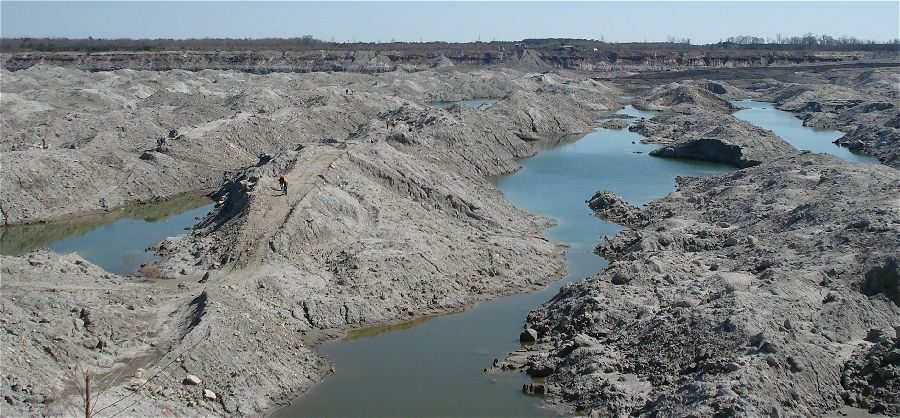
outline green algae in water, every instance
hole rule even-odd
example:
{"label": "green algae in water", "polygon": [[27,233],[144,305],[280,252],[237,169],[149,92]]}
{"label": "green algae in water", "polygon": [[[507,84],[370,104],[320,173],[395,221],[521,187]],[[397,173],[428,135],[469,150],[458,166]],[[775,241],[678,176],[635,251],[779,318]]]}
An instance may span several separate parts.
{"label": "green algae in water", "polygon": [[436,317],[433,315],[419,317],[411,320],[387,325],[365,328],[356,329],[349,331],[343,340],[345,341],[349,341],[374,337],[389,332],[410,329]]}

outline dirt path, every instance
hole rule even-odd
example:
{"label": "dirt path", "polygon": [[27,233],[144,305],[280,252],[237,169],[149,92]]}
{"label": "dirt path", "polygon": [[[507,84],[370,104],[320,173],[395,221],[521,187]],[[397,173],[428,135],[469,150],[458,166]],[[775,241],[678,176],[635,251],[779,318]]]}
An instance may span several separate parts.
{"label": "dirt path", "polygon": [[[273,236],[285,228],[292,213],[298,210],[308,209],[309,205],[305,202],[311,192],[325,184],[324,175],[332,164],[343,155],[346,155],[346,151],[327,145],[315,145],[304,148],[294,166],[285,172],[281,173],[273,172],[271,177],[263,177],[257,185],[256,199],[258,203],[252,206],[246,220],[247,224],[244,230],[246,242],[254,242],[256,247],[248,251],[255,257],[247,262],[262,262],[264,255],[268,253],[263,247],[268,245]],[[278,178],[280,174],[284,176],[288,184],[287,196],[283,195],[279,189]]]}
{"label": "dirt path", "polygon": [[[29,183],[3,182],[17,186],[4,194],[3,211],[15,222],[51,219],[93,208],[96,182],[127,177],[130,162],[146,182],[113,190],[106,199],[110,206],[196,188],[192,178],[219,186],[214,194],[220,204],[187,234],[167,239],[155,248],[162,259],[156,267],[160,281],[151,286],[110,287],[111,293],[92,283],[127,282],[79,260],[4,258],[2,309],[12,318],[4,341],[23,348],[5,363],[2,382],[12,410],[22,415],[64,415],[71,402],[53,394],[67,383],[59,367],[76,361],[131,364],[132,379],[109,390],[102,403],[130,395],[139,400],[127,414],[147,416],[220,415],[257,415],[311,387],[329,373],[330,365],[309,346],[349,329],[403,321],[426,315],[455,311],[480,301],[537,288],[558,277],[564,262],[562,248],[539,236],[551,222],[525,213],[502,198],[486,177],[513,171],[518,159],[532,154],[541,146],[532,139],[549,140],[593,129],[600,110],[615,108],[618,92],[584,78],[502,72],[361,75],[331,74],[257,76],[216,72],[198,74],[160,73],[155,93],[139,102],[139,109],[116,126],[108,126],[116,104],[104,101],[65,122],[47,136],[61,159]],[[6,173],[29,173],[52,153],[17,149],[40,118],[17,118],[3,144],[15,157]],[[23,288],[14,300],[6,297],[13,275],[21,282],[71,283],[76,273],[83,289],[43,292]],[[436,109],[422,103],[484,96],[505,98],[485,109]],[[4,76],[4,87],[39,85],[31,81],[53,79],[38,68]],[[91,143],[70,150],[71,136],[96,126],[109,127]],[[121,72],[121,92],[151,82],[145,73]],[[172,126],[180,133],[165,152],[147,150]],[[135,360],[158,349],[172,348],[151,366]],[[65,174],[70,160],[89,161],[91,170]],[[68,86],[91,76],[66,70]],[[94,151],[116,148],[122,157],[114,161]],[[48,190],[41,175],[52,175],[59,190]],[[277,185],[280,174],[290,183],[285,196]],[[35,195],[60,198],[48,203],[27,199]],[[196,376],[201,384],[184,384],[188,375]],[[352,85],[356,92],[349,94],[335,86]],[[197,87],[188,93],[183,90],[188,79]],[[155,379],[141,383],[162,368],[166,370]],[[216,123],[237,113],[251,115]],[[47,99],[64,107],[61,96]]]}

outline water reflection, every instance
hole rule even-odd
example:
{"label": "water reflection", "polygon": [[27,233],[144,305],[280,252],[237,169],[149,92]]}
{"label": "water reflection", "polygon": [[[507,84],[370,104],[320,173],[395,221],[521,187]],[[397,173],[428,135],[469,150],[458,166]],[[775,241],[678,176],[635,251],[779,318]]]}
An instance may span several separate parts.
{"label": "water reflection", "polygon": [[877,164],[879,160],[873,157],[854,153],[845,148],[833,143],[837,139],[845,134],[835,130],[817,129],[804,126],[801,120],[795,117],[792,113],[776,109],[772,103],[749,100],[732,101],[734,105],[745,109],[735,112],[734,116],[761,128],[770,130],[796,148],[821,153],[828,153],[849,161],[864,163]]}
{"label": "water reflection", "polygon": [[195,218],[207,214],[212,208],[212,204],[206,196],[185,196],[159,203],[132,206],[119,209],[107,214],[85,216],[66,221],[38,224],[9,226],[0,228],[0,253],[7,255],[20,255],[39,248],[47,248],[60,253],[77,252],[84,258],[113,273],[128,274],[136,272],[140,265],[157,258],[147,248],[170,236],[181,234],[196,222]]}
{"label": "water reflection", "polygon": [[[493,359],[519,348],[518,333],[529,311],[550,299],[564,283],[585,278],[605,268],[608,262],[592,252],[602,236],[615,234],[621,227],[596,218],[584,202],[598,189],[612,190],[637,205],[666,195],[672,190],[676,175],[707,175],[731,171],[729,167],[710,163],[654,158],[646,154],[653,146],[639,143],[642,137],[625,129],[617,130],[600,129],[576,140],[563,140],[560,146],[546,149],[523,161],[521,171],[496,179],[496,185],[510,201],[530,212],[553,218],[559,223],[545,234],[555,242],[567,244],[567,277],[541,291],[502,298],[480,304],[464,312],[362,332],[349,339],[323,345],[318,349],[336,365],[336,373],[285,408],[276,412],[276,416],[549,416],[557,413],[542,407],[542,398],[525,396],[521,391],[522,384],[532,382],[528,376],[519,373],[485,376],[481,372]],[[653,115],[630,107],[619,113],[641,118]]]}

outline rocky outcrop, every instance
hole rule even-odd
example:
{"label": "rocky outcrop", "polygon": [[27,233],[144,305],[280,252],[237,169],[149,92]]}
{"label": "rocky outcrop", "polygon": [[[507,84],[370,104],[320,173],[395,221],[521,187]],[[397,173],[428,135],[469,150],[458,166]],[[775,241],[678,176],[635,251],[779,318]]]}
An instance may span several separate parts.
{"label": "rocky outcrop", "polygon": [[792,146],[772,133],[739,120],[729,114],[699,110],[686,114],[665,113],[650,119],[645,119],[637,122],[630,129],[647,137],[643,142],[662,145],[649,153],[651,155],[661,157],[690,159],[725,163],[740,168],[750,167],[797,151]]}
{"label": "rocky outcrop", "polygon": [[729,100],[744,95],[743,90],[725,83],[716,81],[690,80],[658,86],[642,97],[637,99],[637,107],[660,112],[652,118],[638,120],[629,129],[646,137],[642,142],[661,145],[649,154],[656,157],[688,159],[724,163],[740,168],[750,167],[797,151],[792,146],[772,133],[737,119],[730,114],[734,109]]}
{"label": "rocky outcrop", "polygon": [[629,125],[627,119],[617,118],[611,118],[605,120],[601,122],[600,126],[605,129],[618,130],[627,128]]}
{"label": "rocky outcrop", "polygon": [[900,71],[888,68],[873,70],[837,70],[824,74],[825,78],[818,83],[814,78],[803,83],[767,80],[748,83],[746,89],[775,102],[780,109],[793,112],[804,121],[805,126],[844,131],[845,135],[834,142],[853,151],[874,156],[884,164],[900,169],[900,110],[896,101],[900,94],[900,89],[895,81],[900,75]]}
{"label": "rocky outcrop", "polygon": [[439,56],[431,60],[430,65],[433,68],[444,68],[453,67],[454,65],[453,61],[443,55]]}
{"label": "rocky outcrop", "polygon": [[[882,91],[881,97],[838,86],[817,86],[794,96],[792,88],[778,97],[779,108],[796,113],[804,120],[804,125],[815,127],[840,130],[847,133],[834,142],[852,150],[877,157],[882,163],[896,168],[900,167],[900,109],[897,104],[896,95],[900,88]],[[842,98],[826,100],[822,97],[840,97]]]}
{"label": "rocky outcrop", "polygon": [[889,335],[877,330],[866,337],[866,342],[854,351],[849,361],[845,364],[841,379],[841,383],[844,390],[840,395],[847,405],[864,409],[872,413],[893,416],[900,414],[900,379],[897,375],[897,371],[900,366],[900,335]]}
{"label": "rocky outcrop", "polygon": [[709,82],[682,81],[656,87],[639,100],[635,106],[643,110],[664,111],[672,111],[682,113],[691,113],[699,109],[704,109],[710,111],[729,112],[735,109],[726,98],[734,96],[727,93],[736,89],[730,87],[726,88],[726,84],[722,82]]}
{"label": "rocky outcrop", "polygon": [[646,225],[631,227],[597,248],[600,253],[613,255],[610,268],[590,279],[561,288],[559,294],[528,316],[526,326],[538,332],[538,343],[516,357],[516,368],[550,371],[546,383],[550,402],[573,407],[585,415],[820,415],[848,404],[891,415],[896,409],[895,328],[900,321],[900,307],[892,298],[896,250],[900,245],[900,214],[897,210],[895,192],[900,186],[900,173],[889,167],[848,163],[828,155],[804,153],[770,161],[726,175],[704,178],[679,178],[677,191],[643,209]]}
{"label": "rocky outcrop", "polygon": [[621,225],[636,226],[640,224],[644,219],[641,214],[639,208],[633,206],[617,195],[608,191],[598,191],[587,201],[588,205],[598,217],[617,223]]}
{"label": "rocky outcrop", "polygon": [[594,71],[657,71],[661,68],[675,69],[764,67],[827,63],[831,64],[850,63],[873,59],[896,59],[898,52],[885,45],[881,50],[869,48],[865,51],[838,51],[798,50],[793,46],[785,50],[715,48],[677,44],[644,43],[614,44],[597,41],[572,39],[531,39],[518,42],[426,43],[336,43],[301,40],[91,40],[9,39],[3,45],[0,61],[5,69],[15,71],[43,64],[75,68],[87,71],[111,71],[125,69],[163,71],[176,69],[194,71],[209,69],[248,72],[263,74],[274,72],[358,72],[375,73],[399,70],[411,72],[432,69],[436,60],[456,66],[501,66],[543,71],[557,69]]}
{"label": "rocky outcrop", "polygon": [[852,151],[863,153],[874,156],[883,164],[900,169],[900,131],[893,120],[900,120],[900,112],[898,112],[896,117],[890,121],[886,122],[883,127],[862,125],[857,125],[845,135],[834,142],[840,145],[846,147]]}

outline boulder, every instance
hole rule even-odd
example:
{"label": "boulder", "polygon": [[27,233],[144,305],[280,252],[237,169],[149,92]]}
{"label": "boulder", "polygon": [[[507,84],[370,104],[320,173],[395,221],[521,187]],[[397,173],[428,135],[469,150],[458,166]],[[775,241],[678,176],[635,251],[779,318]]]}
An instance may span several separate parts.
{"label": "boulder", "polygon": [[182,383],[186,385],[199,385],[203,381],[195,375],[189,374],[183,379]]}
{"label": "boulder", "polygon": [[638,208],[633,206],[616,194],[608,191],[598,191],[587,201],[589,208],[593,210],[597,216],[627,226],[637,225],[642,222],[643,218]]}
{"label": "boulder", "polygon": [[215,400],[218,398],[217,397],[216,393],[211,390],[207,389],[203,389],[203,397],[206,399],[211,400]]}
{"label": "boulder", "polygon": [[530,366],[527,370],[527,374],[532,377],[536,377],[540,378],[549,376],[554,372],[554,368],[550,364],[546,363],[538,363]]}
{"label": "boulder", "polygon": [[602,122],[601,122],[600,126],[605,129],[615,130],[619,130],[624,129],[628,126],[628,122],[626,120],[618,118],[613,119],[608,119]]}
{"label": "boulder", "polygon": [[522,389],[523,393],[530,395],[543,395],[549,392],[544,384],[524,384]]}
{"label": "boulder", "polygon": [[526,328],[520,335],[520,342],[531,343],[536,342],[538,338],[538,334],[537,331],[531,328]]}
{"label": "boulder", "polygon": [[626,272],[622,271],[617,271],[611,278],[612,283],[616,285],[623,285],[628,283],[634,278]]}

